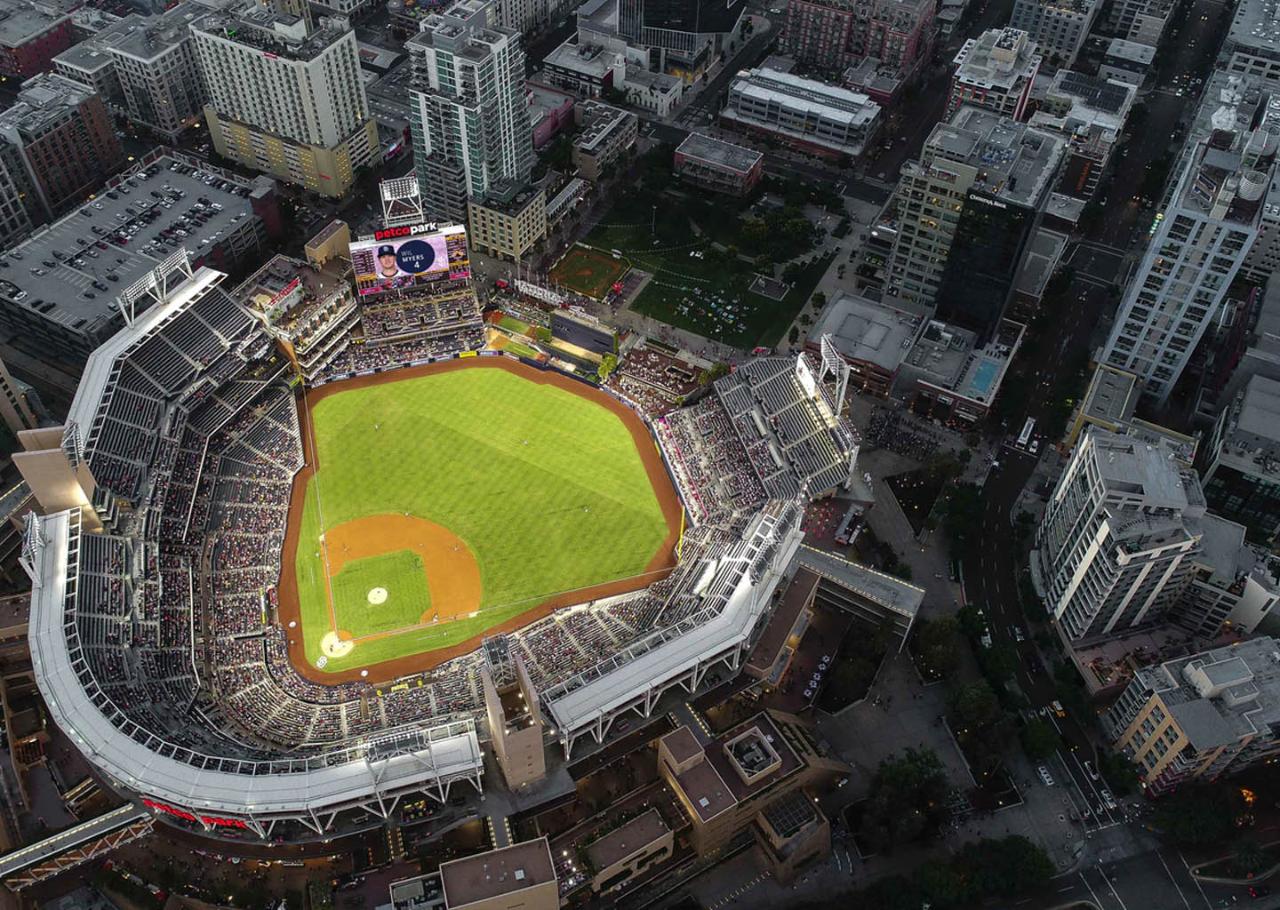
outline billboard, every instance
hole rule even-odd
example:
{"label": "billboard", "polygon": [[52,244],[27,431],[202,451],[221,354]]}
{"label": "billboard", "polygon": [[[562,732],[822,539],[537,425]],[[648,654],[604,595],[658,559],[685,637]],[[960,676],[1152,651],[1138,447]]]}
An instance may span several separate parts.
{"label": "billboard", "polygon": [[431,223],[385,229],[374,233],[373,237],[351,242],[350,250],[357,291],[362,296],[390,293],[427,287],[438,281],[469,279],[471,275],[465,229],[460,226],[437,227]]}

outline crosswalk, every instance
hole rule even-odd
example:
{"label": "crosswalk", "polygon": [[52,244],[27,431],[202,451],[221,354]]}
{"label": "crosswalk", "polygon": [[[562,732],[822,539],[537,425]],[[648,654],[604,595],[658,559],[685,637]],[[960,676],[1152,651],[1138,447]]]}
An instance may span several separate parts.
{"label": "crosswalk", "polygon": [[762,882],[771,877],[771,872],[766,871],[757,875],[753,878],[738,887],[733,891],[723,896],[717,901],[709,905],[708,910],[715,910],[728,904],[742,896],[756,887]]}

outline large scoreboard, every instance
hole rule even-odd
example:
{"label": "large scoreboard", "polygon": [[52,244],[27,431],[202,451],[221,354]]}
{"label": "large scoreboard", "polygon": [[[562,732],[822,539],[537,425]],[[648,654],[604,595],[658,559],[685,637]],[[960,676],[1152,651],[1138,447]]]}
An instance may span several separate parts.
{"label": "large scoreboard", "polygon": [[471,274],[465,227],[458,225],[439,227],[433,223],[385,228],[350,244],[350,251],[357,290],[361,296],[388,294],[428,287],[439,282],[470,279]]}

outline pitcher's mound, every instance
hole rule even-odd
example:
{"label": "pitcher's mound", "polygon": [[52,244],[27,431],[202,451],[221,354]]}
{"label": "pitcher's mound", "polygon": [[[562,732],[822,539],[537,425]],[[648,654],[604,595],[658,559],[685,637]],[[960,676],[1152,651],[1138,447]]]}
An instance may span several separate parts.
{"label": "pitcher's mound", "polygon": [[340,638],[338,633],[331,631],[323,635],[320,644],[321,654],[334,659],[345,657],[354,649],[355,645],[353,641]]}
{"label": "pitcher's mound", "polygon": [[368,593],[367,598],[369,605],[380,605],[385,603],[388,598],[388,592],[386,588],[382,587],[374,587]]}

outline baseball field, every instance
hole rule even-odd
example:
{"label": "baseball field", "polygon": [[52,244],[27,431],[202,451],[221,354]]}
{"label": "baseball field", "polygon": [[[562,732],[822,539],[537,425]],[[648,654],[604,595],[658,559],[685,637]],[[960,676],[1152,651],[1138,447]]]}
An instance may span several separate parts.
{"label": "baseball field", "polygon": [[552,282],[596,300],[603,299],[614,283],[622,279],[629,269],[629,264],[600,251],[579,244],[572,247],[552,269],[549,276]]}
{"label": "baseball field", "polygon": [[280,588],[281,618],[289,634],[291,657],[299,670],[314,681],[383,680],[429,667],[474,647],[485,634],[518,627],[560,606],[648,585],[671,567],[680,507],[644,424],[613,398],[565,377],[496,357],[455,361],[328,385],[308,393],[301,411],[309,463],[295,480]]}

